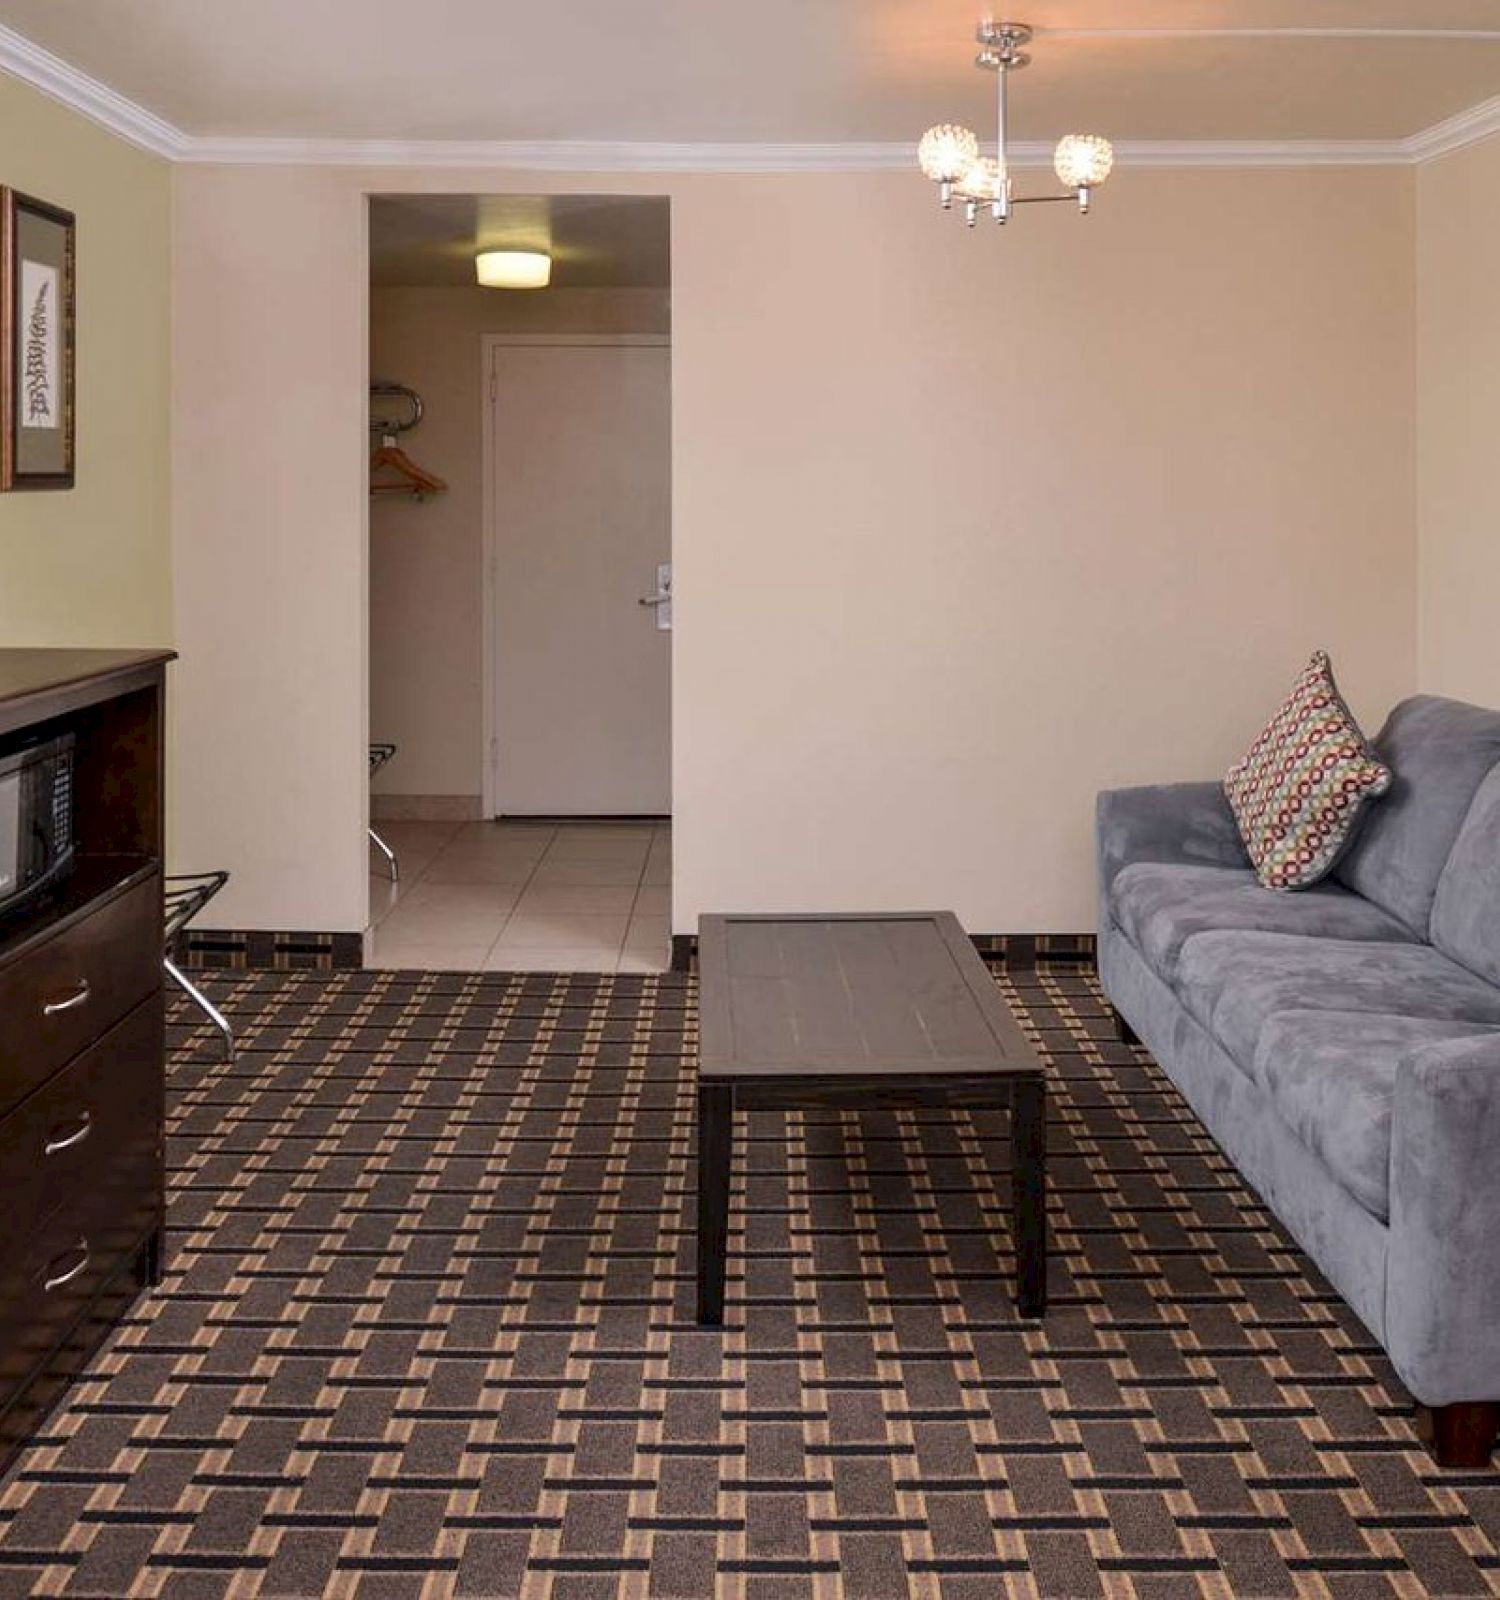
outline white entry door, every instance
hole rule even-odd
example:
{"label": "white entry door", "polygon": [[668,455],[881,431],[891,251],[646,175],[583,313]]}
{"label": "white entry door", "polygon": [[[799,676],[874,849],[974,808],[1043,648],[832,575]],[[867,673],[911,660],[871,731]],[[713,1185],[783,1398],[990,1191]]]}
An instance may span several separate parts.
{"label": "white entry door", "polygon": [[490,345],[491,432],[495,730],[493,790],[497,815],[669,814],[670,810],[670,609],[642,602],[657,594],[659,574],[670,580],[670,350],[660,343]]}

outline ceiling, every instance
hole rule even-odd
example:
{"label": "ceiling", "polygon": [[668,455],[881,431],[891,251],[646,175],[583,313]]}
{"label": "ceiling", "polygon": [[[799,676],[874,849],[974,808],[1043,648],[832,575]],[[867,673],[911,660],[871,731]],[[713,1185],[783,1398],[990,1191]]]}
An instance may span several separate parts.
{"label": "ceiling", "polygon": [[[826,143],[910,141],[932,122],[953,117],[982,126],[989,116],[989,80],[971,68],[973,26],[986,0],[758,0],[754,7],[712,0],[438,0],[263,0],[237,7],[191,0],[0,0],[0,22],[194,137],[392,140]],[[1094,130],[1120,141],[1401,140],[1500,94],[1500,0],[1017,0],[1021,19],[1039,27],[1032,65],[1014,92],[1014,133],[1023,140]]]}
{"label": "ceiling", "polygon": [[553,255],[553,288],[667,288],[670,283],[670,203],[664,198],[574,195],[529,196],[420,195],[372,197],[370,219],[371,279],[376,286],[475,286],[474,256],[477,250],[502,248],[543,250]]}

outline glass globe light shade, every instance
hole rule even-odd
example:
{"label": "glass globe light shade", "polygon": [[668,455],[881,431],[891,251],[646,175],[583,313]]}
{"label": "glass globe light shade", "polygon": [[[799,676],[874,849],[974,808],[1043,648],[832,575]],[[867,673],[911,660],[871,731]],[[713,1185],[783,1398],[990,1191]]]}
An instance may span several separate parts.
{"label": "glass globe light shade", "polygon": [[951,182],[959,178],[974,160],[978,152],[977,136],[966,128],[954,125],[938,125],[928,130],[919,143],[918,160],[924,175],[936,182]]}
{"label": "glass globe light shade", "polygon": [[1109,176],[1114,165],[1114,151],[1109,141],[1098,135],[1067,135],[1059,141],[1054,151],[1054,170],[1064,186],[1071,189],[1100,186]]}
{"label": "glass globe light shade", "polygon": [[982,202],[991,202],[999,198],[1001,182],[1000,164],[995,157],[976,157],[955,182],[954,189],[961,198]]}

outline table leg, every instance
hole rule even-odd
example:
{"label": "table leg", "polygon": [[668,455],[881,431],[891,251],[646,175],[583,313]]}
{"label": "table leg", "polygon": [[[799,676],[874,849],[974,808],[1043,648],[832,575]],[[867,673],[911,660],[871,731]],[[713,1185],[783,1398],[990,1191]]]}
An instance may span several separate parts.
{"label": "table leg", "polygon": [[717,1326],[723,1323],[731,1167],[734,1096],[733,1085],[699,1082],[698,1100],[697,1320],[701,1324]]}
{"label": "table leg", "polygon": [[1020,1315],[1031,1319],[1045,1314],[1047,1258],[1045,1164],[1046,1150],[1046,1108],[1044,1079],[1040,1075],[1015,1079],[1011,1085],[1013,1238],[1017,1262],[1017,1302]]}

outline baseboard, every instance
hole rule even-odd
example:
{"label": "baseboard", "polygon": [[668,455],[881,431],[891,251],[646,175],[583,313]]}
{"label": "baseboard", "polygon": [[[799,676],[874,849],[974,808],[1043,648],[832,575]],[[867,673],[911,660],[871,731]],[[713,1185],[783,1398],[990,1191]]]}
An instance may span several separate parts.
{"label": "baseboard", "polygon": [[630,825],[656,826],[669,825],[673,818],[668,814],[640,813],[571,813],[565,814],[549,813],[505,812],[497,820],[517,823],[555,825]]}
{"label": "baseboard", "polygon": [[990,964],[1023,970],[1046,965],[1091,965],[1096,961],[1097,935],[1090,932],[1059,934],[973,934],[971,938],[979,954]]}
{"label": "baseboard", "polygon": [[184,968],[254,970],[359,970],[363,965],[364,935],[352,932],[214,930],[195,927],[187,929],[179,938],[179,959]]}
{"label": "baseboard", "polygon": [[[1023,970],[1052,965],[1089,966],[1096,961],[1097,937],[1094,933],[1072,934],[974,934],[970,936],[979,954],[988,964],[1015,970]],[[697,935],[673,934],[671,944],[671,971],[688,972],[696,969],[697,958]]]}
{"label": "baseboard", "polygon": [[[355,970],[363,966],[363,935],[356,933],[233,931],[190,928],[180,938],[179,959],[184,967],[256,970]],[[991,965],[1022,971],[1045,966],[1089,966],[1095,962],[1097,941],[1095,934],[971,934],[977,952]],[[697,935],[673,934],[670,970],[679,973],[694,971],[697,963]]]}
{"label": "baseboard", "polygon": [[372,822],[421,821],[446,822],[462,822],[484,820],[480,795],[450,794],[415,794],[371,793],[370,813]]}

